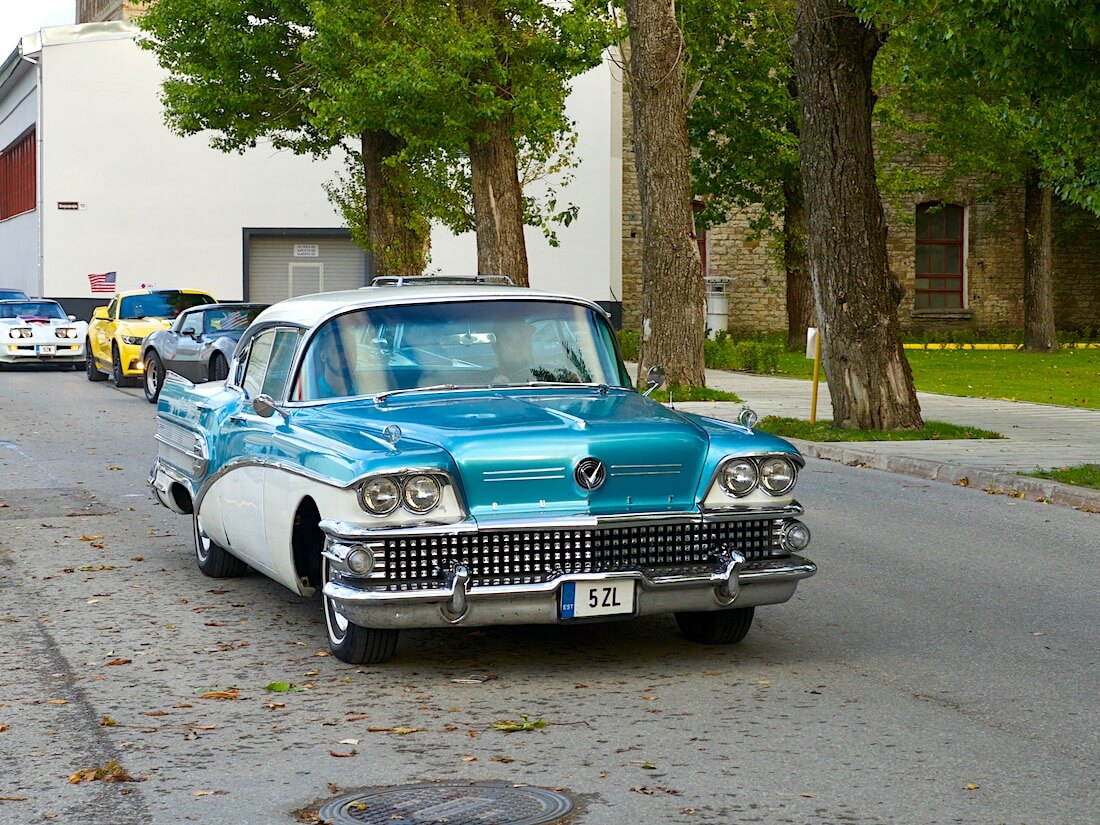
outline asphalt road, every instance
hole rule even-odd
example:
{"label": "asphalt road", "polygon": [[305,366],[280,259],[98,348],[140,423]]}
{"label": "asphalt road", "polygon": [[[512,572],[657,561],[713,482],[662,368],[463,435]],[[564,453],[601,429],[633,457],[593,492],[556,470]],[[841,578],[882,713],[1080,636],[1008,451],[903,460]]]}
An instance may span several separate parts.
{"label": "asphalt road", "polygon": [[[707,648],[683,642],[670,618],[585,626],[406,632],[394,660],[383,666],[352,668],[327,655],[319,606],[257,575],[222,582],[203,578],[193,564],[188,522],[155,504],[143,484],[154,455],[153,410],[136,391],[88,383],[80,372],[8,372],[0,383],[0,823],[292,823],[296,812],[347,790],[425,781],[495,780],[564,789],[579,803],[569,824],[633,823],[1094,823],[1100,806],[1100,629],[1099,516],[871,470],[811,460],[798,487],[815,540],[807,553],[821,568],[787,605],[761,608],[749,637],[737,648]],[[139,781],[70,783],[70,775],[111,761]],[[491,723],[523,716],[550,723],[540,730],[502,734]],[[288,682],[301,690],[266,692],[272,682]],[[235,689],[237,699],[201,698]]]}

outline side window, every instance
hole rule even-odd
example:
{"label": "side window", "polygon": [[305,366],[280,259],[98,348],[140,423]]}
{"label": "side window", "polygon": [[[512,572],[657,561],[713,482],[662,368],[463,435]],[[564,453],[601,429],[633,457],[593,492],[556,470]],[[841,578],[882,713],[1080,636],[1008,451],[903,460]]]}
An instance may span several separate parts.
{"label": "side window", "polygon": [[116,320],[117,314],[119,299],[115,298],[109,303],[107,311],[107,315],[109,319]]}
{"label": "side window", "polygon": [[247,398],[254,398],[261,394],[264,381],[267,373],[276,331],[272,330],[259,334],[252,340],[242,381],[242,387]]}
{"label": "side window", "polygon": [[297,330],[287,329],[266,330],[255,337],[251,344],[241,384],[246,397],[252,399],[263,393],[277,400],[281,400],[300,335]]}
{"label": "side window", "polygon": [[202,313],[193,312],[185,315],[180,323],[179,332],[182,334],[191,334],[198,338],[202,331]]}

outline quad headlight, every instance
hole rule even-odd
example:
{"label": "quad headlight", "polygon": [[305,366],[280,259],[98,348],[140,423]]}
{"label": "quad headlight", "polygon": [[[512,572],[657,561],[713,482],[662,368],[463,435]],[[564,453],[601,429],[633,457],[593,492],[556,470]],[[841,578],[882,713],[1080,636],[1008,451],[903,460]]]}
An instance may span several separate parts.
{"label": "quad headlight", "polygon": [[58,327],[55,331],[56,337],[64,339],[76,339],[78,336],[76,327]]}
{"label": "quad headlight", "polygon": [[31,338],[33,334],[30,328],[13,327],[9,331],[9,336],[14,339],[24,339]]}
{"label": "quad headlight", "polygon": [[438,505],[441,497],[441,486],[437,479],[428,475],[415,475],[405,480],[403,488],[403,502],[407,509],[418,514],[429,512]]}
{"label": "quad headlight", "polygon": [[782,495],[789,491],[795,484],[797,474],[794,465],[787,459],[783,457],[771,457],[762,461],[760,465],[760,483],[765,491],[773,495]]}
{"label": "quad headlight", "polygon": [[757,485],[758,479],[758,472],[755,463],[747,459],[728,462],[722,469],[720,479],[722,486],[732,495],[739,497],[749,494]]}
{"label": "quad headlight", "polygon": [[423,473],[414,473],[408,475],[386,476],[375,476],[365,481],[359,488],[359,498],[361,505],[366,511],[378,516],[388,515],[400,507],[416,515],[423,515],[437,508],[442,500],[443,486],[442,480],[434,475]]}
{"label": "quad headlight", "polygon": [[360,502],[364,509],[375,515],[385,515],[396,509],[401,501],[401,494],[399,486],[394,479],[384,476],[380,476],[371,479],[364,483],[360,489],[359,494]]}
{"label": "quad headlight", "polygon": [[718,481],[722,489],[731,496],[741,498],[757,490],[776,497],[785,495],[791,491],[797,479],[797,466],[791,459],[784,456],[760,456],[762,457],[728,459],[720,468],[718,474]]}

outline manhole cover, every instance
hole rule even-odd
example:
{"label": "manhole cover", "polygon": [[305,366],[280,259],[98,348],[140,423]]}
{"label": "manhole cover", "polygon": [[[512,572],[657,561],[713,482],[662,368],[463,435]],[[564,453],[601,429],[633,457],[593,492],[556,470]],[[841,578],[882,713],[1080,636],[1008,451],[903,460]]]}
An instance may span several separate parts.
{"label": "manhole cover", "polygon": [[537,825],[554,822],[573,810],[572,799],[561,793],[536,787],[489,783],[467,784],[420,784],[364,791],[340,797],[325,803],[319,809],[319,818],[337,825],[379,825],[444,823],[448,825]]}

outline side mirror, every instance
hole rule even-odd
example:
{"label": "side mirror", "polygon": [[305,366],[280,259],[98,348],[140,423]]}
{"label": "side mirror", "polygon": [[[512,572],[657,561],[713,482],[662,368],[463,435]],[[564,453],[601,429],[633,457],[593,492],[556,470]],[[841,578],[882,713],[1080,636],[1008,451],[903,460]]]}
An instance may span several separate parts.
{"label": "side mirror", "polygon": [[77,320],[75,315],[69,314],[67,317],[68,321],[73,322]]}
{"label": "side mirror", "polygon": [[265,394],[261,394],[254,399],[252,403],[253,409],[256,414],[263,418],[270,418],[275,412],[279,412],[284,418],[288,417],[288,413],[277,405],[277,404],[271,396]]}
{"label": "side mirror", "polygon": [[648,370],[646,381],[646,389],[642,395],[647,397],[657,389],[664,385],[666,378],[664,369],[659,365],[654,365]]}
{"label": "side mirror", "polygon": [[189,337],[193,339],[197,338],[197,332],[192,328],[183,328],[180,332],[180,334]]}
{"label": "side mirror", "polygon": [[108,320],[107,307],[105,306],[101,306],[97,307],[93,310],[92,318],[96,320]]}

